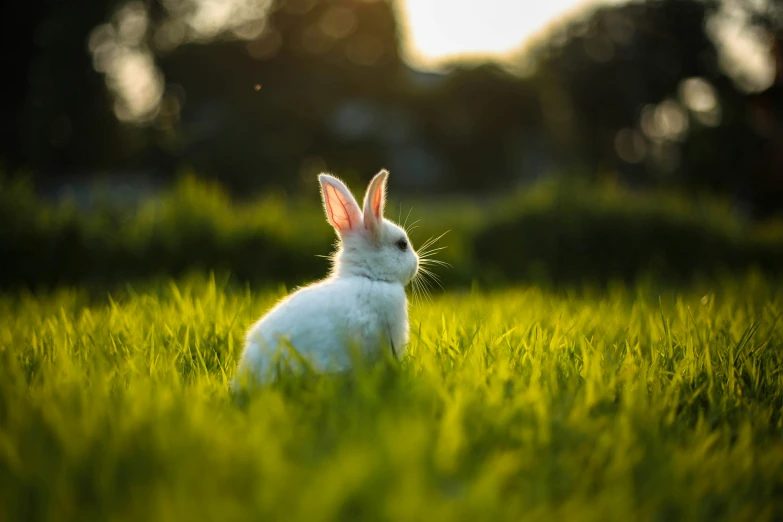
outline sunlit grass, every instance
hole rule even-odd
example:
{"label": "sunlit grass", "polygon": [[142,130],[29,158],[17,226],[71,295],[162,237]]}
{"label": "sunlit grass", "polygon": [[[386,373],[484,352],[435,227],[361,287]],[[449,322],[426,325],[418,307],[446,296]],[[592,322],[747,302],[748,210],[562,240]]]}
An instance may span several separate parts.
{"label": "sunlit grass", "polygon": [[770,520],[783,516],[783,357],[783,286],[757,277],[679,292],[660,292],[648,286],[556,294],[533,288],[439,294],[413,308],[411,357],[399,368],[382,365],[339,379],[289,379],[255,394],[245,407],[237,407],[227,391],[246,329],[282,292],[231,288],[206,280],[125,290],[106,301],[79,291],[0,297],[0,520],[496,520]]}

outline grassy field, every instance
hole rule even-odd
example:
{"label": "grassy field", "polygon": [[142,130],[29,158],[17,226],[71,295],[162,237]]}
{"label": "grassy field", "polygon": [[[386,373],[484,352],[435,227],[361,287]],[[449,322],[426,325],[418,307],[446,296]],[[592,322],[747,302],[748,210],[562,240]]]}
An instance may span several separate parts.
{"label": "grassy field", "polygon": [[402,366],[380,365],[341,379],[290,378],[256,393],[243,408],[234,404],[227,389],[246,329],[282,292],[226,287],[207,278],[121,290],[106,300],[78,290],[0,297],[0,520],[220,520],[493,520],[706,520],[780,520],[783,512],[783,284],[750,276],[744,279],[668,292],[640,282],[637,286],[554,293],[531,287],[447,293],[412,309],[412,353]]}

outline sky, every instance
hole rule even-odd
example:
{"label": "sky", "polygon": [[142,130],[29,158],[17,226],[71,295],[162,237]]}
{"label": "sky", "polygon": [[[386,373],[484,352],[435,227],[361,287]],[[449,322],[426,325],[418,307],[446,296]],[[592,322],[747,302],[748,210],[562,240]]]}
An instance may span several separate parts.
{"label": "sky", "polygon": [[436,67],[444,62],[460,59],[478,60],[483,59],[501,60],[521,50],[527,41],[564,15],[600,4],[617,3],[621,0],[481,0],[403,0],[401,14],[404,30],[404,54],[411,63],[421,68]]}

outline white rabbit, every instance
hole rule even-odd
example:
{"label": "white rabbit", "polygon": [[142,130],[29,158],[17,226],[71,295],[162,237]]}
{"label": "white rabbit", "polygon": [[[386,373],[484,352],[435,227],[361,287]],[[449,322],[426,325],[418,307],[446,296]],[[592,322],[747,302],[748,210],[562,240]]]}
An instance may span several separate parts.
{"label": "white rabbit", "polygon": [[315,371],[327,373],[343,371],[351,367],[352,349],[358,350],[358,355],[376,358],[383,355],[382,350],[388,350],[399,360],[404,356],[409,334],[407,303],[405,287],[417,273],[419,260],[404,230],[383,217],[388,173],[383,169],[371,181],[366,191],[362,211],[346,186],[339,180],[327,174],[319,175],[322,198],[328,221],[338,233],[339,245],[333,257],[332,271],[327,279],[302,288],[280,301],[249,330],[238,370],[238,376],[264,382],[270,377],[276,355],[293,347]]}

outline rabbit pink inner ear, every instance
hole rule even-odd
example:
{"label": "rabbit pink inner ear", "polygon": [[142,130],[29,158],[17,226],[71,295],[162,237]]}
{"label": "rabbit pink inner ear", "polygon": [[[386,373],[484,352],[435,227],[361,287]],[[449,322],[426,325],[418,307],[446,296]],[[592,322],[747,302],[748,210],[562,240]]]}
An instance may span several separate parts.
{"label": "rabbit pink inner ear", "polygon": [[388,175],[388,171],[382,170],[371,181],[365,196],[364,207],[364,213],[365,229],[373,230],[382,224],[384,210],[386,187],[386,182]]}
{"label": "rabbit pink inner ear", "polygon": [[372,197],[371,206],[372,212],[376,219],[380,219],[382,216],[381,208],[383,197],[381,190],[376,190]]}
{"label": "rabbit pink inner ear", "polygon": [[337,230],[342,231],[348,230],[356,226],[352,221],[346,202],[340,196],[339,192],[332,185],[326,185],[325,190],[327,211],[329,219],[332,224]]}
{"label": "rabbit pink inner ear", "polygon": [[356,228],[361,220],[361,215],[358,206],[353,198],[344,186],[336,179],[330,179],[323,176],[321,180],[323,191],[324,204],[328,220],[333,227],[340,233]]}

